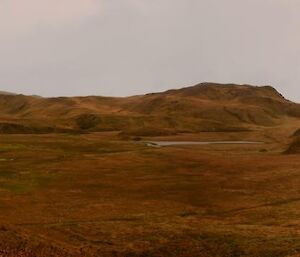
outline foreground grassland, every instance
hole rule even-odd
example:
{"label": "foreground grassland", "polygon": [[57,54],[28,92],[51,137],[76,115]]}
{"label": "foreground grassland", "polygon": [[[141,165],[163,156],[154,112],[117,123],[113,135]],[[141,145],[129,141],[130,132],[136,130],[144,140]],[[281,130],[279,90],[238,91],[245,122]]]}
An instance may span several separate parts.
{"label": "foreground grassland", "polygon": [[[122,140],[114,133],[99,133],[82,135],[0,135],[0,256],[37,256],[41,257],[62,256],[126,256],[135,257],[139,256],[216,257],[235,257],[242,256],[265,257],[296,256],[300,248],[300,159],[298,155],[283,155],[276,143],[268,143],[264,145],[222,145],[200,146],[176,146],[161,148],[151,148],[140,142]],[[210,139],[207,135],[189,136],[193,139]]]}

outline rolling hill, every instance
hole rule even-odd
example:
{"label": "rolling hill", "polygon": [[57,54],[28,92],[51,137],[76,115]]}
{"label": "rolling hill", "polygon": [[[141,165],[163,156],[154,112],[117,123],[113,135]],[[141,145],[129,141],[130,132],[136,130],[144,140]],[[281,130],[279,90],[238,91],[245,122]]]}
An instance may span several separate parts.
{"label": "rolling hill", "polygon": [[30,133],[103,131],[122,131],[126,134],[139,135],[154,135],[173,134],[179,132],[185,132],[218,131],[222,132],[231,131],[244,131],[266,127],[277,126],[300,117],[300,105],[286,99],[272,87],[268,86],[259,87],[247,85],[203,83],[197,85],[176,90],[122,98],[90,96],[84,97],[66,97],[50,98],[0,93],[0,132],[5,133]]}

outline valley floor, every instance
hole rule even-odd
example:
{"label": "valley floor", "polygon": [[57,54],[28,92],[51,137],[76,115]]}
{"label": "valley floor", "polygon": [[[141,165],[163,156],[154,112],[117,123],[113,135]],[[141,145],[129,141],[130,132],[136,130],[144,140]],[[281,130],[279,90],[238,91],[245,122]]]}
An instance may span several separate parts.
{"label": "valley floor", "polygon": [[[297,256],[300,249],[300,156],[282,154],[284,147],[273,140],[247,135],[238,138],[232,134],[220,135],[204,134],[175,136],[169,140],[247,140],[260,139],[265,141],[265,145],[209,145],[173,146],[157,148],[149,147],[141,141],[123,141],[114,133],[98,133],[82,135],[0,135],[0,256],[26,256],[31,257],[76,256],[127,256],[226,257],[236,257],[240,256],[265,257]],[[167,138],[155,138],[162,141]]]}

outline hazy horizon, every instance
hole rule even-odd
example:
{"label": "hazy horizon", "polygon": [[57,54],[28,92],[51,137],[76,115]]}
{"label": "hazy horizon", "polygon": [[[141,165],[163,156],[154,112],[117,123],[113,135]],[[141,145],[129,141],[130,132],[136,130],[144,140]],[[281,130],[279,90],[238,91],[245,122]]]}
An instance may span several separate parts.
{"label": "hazy horizon", "polygon": [[0,3],[1,26],[0,90],[47,97],[56,96],[93,95],[114,96],[128,96],[190,86],[207,81],[219,83],[229,83],[273,86],[288,99],[300,102],[300,36],[299,32],[300,18],[298,14],[300,10],[300,3],[292,0],[243,0],[184,0],[50,0],[5,0]]}

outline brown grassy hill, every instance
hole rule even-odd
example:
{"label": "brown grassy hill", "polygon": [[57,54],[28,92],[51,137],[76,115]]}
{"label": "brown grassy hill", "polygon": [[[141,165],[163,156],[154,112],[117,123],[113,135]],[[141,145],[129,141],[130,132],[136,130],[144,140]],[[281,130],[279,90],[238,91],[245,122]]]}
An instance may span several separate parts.
{"label": "brown grassy hill", "polygon": [[15,93],[4,91],[0,91],[0,95],[17,95]]}
{"label": "brown grassy hill", "polygon": [[288,147],[288,149],[284,152],[287,154],[299,154],[300,152],[300,137],[296,137]]}
{"label": "brown grassy hill", "polygon": [[300,152],[300,129],[297,129],[290,137],[290,141],[286,150],[284,153],[287,154],[299,154]]}
{"label": "brown grassy hill", "polygon": [[177,90],[171,90],[164,92],[123,98],[101,97],[94,96],[82,97],[73,97],[45,98],[30,96],[6,94],[0,94],[0,131],[7,133],[23,133],[81,131],[103,131],[118,130],[130,134],[136,134],[159,135],[185,131],[189,132],[210,131],[240,131],[264,127],[279,125],[287,120],[300,117],[300,105],[288,101],[273,88],[269,86],[257,87],[246,85],[235,85],[231,84],[225,85],[209,83],[203,83],[198,85]]}
{"label": "brown grassy hill", "polygon": [[199,131],[237,131],[269,126],[280,125],[287,118],[291,118],[300,117],[300,105],[291,102],[287,100],[273,88],[269,86],[259,87],[255,87],[247,85],[224,85],[208,83],[204,83],[195,86],[156,94],[151,94],[144,96],[133,97],[125,107],[130,111],[144,115],[159,117],[164,120],[169,122],[169,127],[174,127],[178,130]]}

